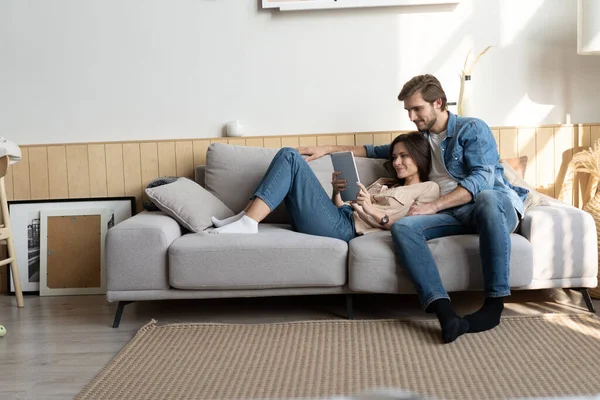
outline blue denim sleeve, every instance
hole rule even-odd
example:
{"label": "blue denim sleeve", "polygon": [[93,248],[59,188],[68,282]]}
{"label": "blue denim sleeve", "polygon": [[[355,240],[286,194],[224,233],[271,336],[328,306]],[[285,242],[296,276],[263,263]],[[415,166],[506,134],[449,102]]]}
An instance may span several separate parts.
{"label": "blue denim sleeve", "polygon": [[364,145],[367,155],[368,158],[372,158],[387,159],[389,158],[390,149],[390,145],[389,144],[385,145],[380,145],[376,146],[367,144],[368,145]]}
{"label": "blue denim sleeve", "polygon": [[459,184],[471,193],[474,200],[482,190],[494,188],[495,172],[495,167],[499,159],[496,143],[490,128],[481,120],[474,119],[470,122],[462,136],[463,158],[467,168],[470,172],[464,179],[459,180]]}

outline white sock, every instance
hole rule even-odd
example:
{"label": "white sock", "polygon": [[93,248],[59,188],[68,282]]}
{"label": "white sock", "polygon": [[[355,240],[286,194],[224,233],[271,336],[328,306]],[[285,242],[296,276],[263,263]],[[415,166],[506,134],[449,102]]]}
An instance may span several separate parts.
{"label": "white sock", "polygon": [[258,233],[258,222],[245,215],[239,219],[239,220],[224,226],[214,229],[209,233],[218,234],[253,233]]}
{"label": "white sock", "polygon": [[212,222],[215,227],[218,228],[223,226],[234,222],[237,221],[245,215],[246,215],[245,211],[243,211],[239,213],[238,214],[231,217],[220,220],[212,216],[211,219]]}

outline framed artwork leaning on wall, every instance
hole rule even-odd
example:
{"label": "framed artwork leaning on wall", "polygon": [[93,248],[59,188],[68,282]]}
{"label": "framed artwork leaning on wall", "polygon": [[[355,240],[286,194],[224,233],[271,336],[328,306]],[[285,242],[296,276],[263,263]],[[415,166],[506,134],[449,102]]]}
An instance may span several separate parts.
{"label": "framed artwork leaning on wall", "polygon": [[[23,293],[28,295],[40,293],[40,279],[41,219],[41,210],[48,210],[106,209],[108,214],[106,230],[136,214],[135,196],[126,197],[94,198],[57,199],[45,200],[21,200],[9,201],[8,205],[14,240]],[[9,294],[14,295],[14,285],[12,275],[9,268],[8,286],[7,290]]]}

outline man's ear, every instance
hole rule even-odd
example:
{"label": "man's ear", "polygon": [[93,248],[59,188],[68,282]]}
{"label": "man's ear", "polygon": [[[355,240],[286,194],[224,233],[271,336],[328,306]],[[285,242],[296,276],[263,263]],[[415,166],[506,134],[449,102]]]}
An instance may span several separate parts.
{"label": "man's ear", "polygon": [[439,98],[435,100],[433,104],[434,104],[434,108],[441,110],[442,104],[442,100],[443,99]]}

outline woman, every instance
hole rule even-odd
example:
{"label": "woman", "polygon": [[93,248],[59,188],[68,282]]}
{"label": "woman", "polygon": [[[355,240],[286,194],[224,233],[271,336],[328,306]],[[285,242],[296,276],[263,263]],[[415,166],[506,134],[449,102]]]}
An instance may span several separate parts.
{"label": "woman", "polygon": [[419,131],[400,135],[392,141],[390,159],[396,173],[396,178],[381,178],[367,188],[359,184],[360,189],[356,201],[350,204],[342,202],[340,191],[345,190],[346,182],[337,179],[338,171],[332,174],[333,196],[329,198],[309,165],[295,149],[283,148],[275,156],[253,195],[246,209],[237,215],[221,221],[213,217],[212,221],[217,228],[210,233],[257,233],[259,223],[284,200],[292,220],[292,224],[297,232],[340,239],[347,242],[356,236],[383,229],[389,230],[395,221],[406,215],[411,205],[431,202],[439,197],[439,186],[435,183],[426,181],[430,167],[430,151],[428,142]]}

